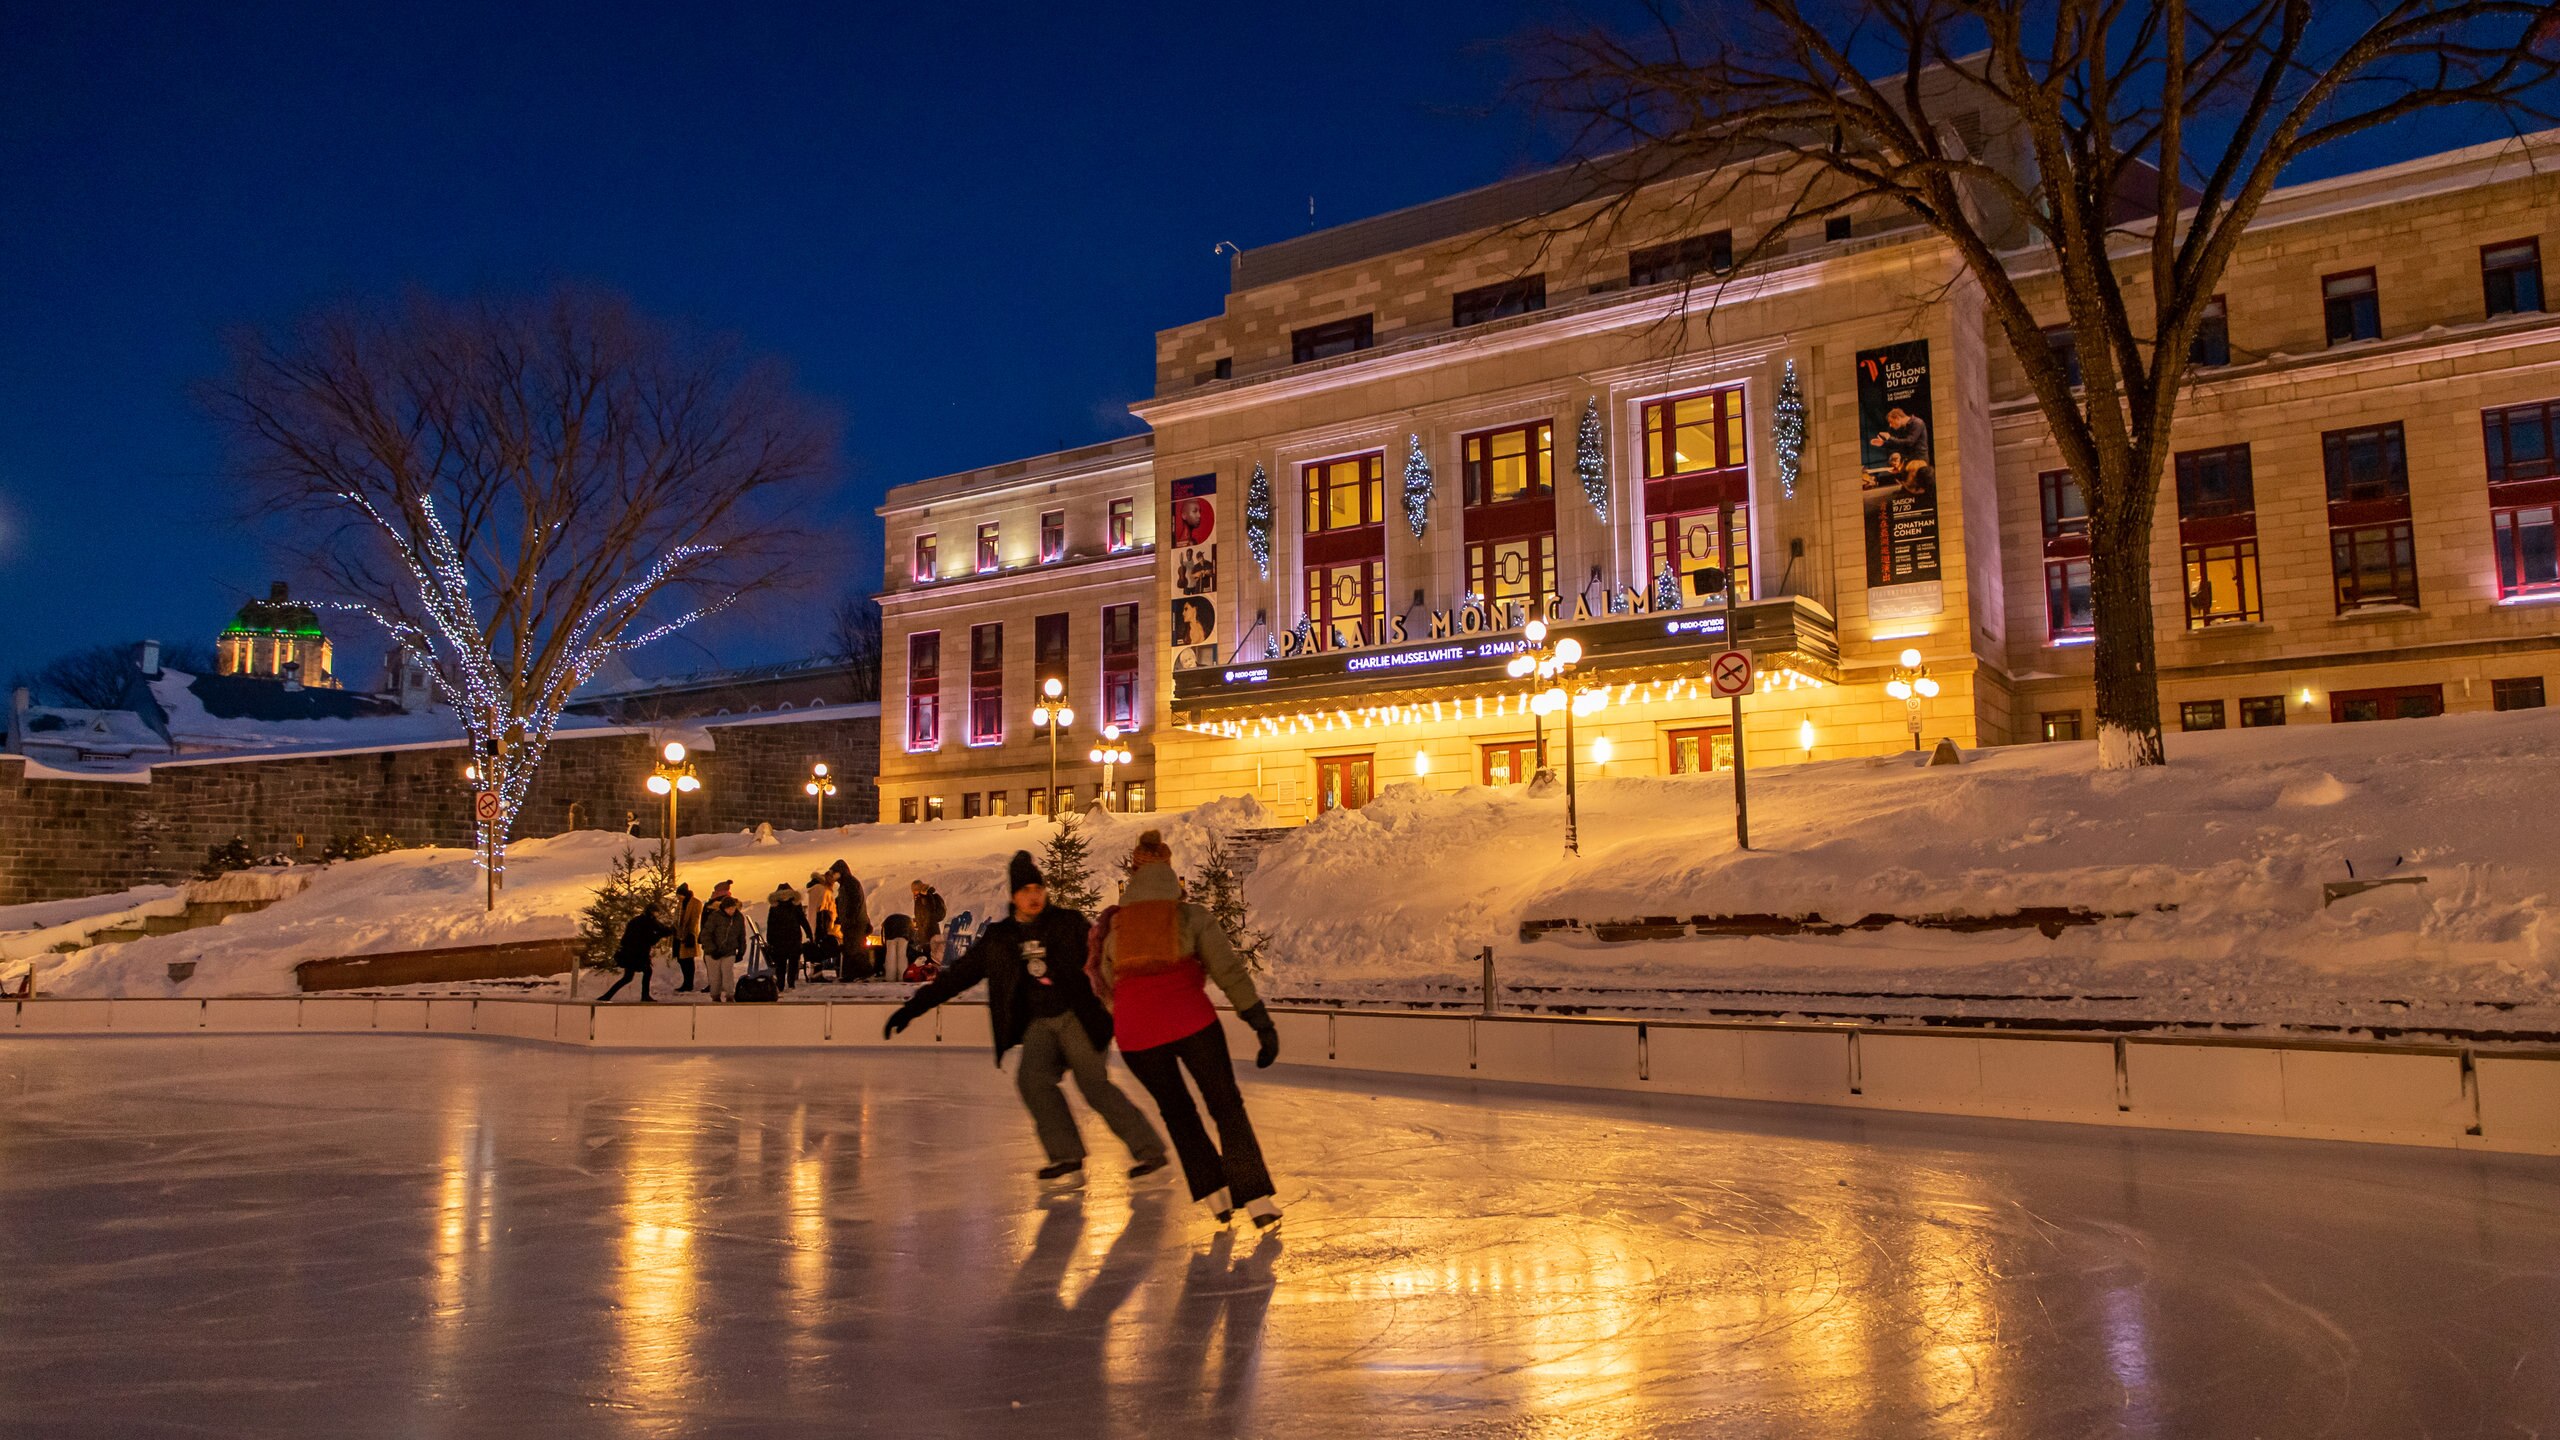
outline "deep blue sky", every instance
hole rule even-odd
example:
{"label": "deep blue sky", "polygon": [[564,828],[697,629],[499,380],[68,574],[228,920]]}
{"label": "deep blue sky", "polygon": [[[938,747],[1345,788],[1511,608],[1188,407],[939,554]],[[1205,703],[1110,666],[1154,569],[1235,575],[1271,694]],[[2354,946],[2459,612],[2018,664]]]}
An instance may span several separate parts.
{"label": "deep blue sky", "polygon": [[[0,0],[0,676],[79,644],[210,635],[271,570],[255,538],[222,524],[219,445],[186,390],[217,372],[226,328],[280,322],[332,297],[597,281],[780,356],[843,417],[845,484],[812,525],[842,531],[846,587],[870,587],[880,566],[874,503],[888,484],[1136,430],[1125,406],[1152,387],[1152,331],[1216,313],[1225,284],[1214,242],[1261,243],[1305,230],[1308,195],[1330,223],[1493,180],[1546,157],[1531,126],[1488,118],[1509,70],[1489,46],[1531,22],[1525,5],[1405,7],[1331,1],[1264,6],[935,5],[39,5]],[[644,673],[798,652],[788,619],[635,658]]]}
{"label": "deep blue sky", "polygon": [[[598,282],[782,357],[844,418],[844,485],[808,523],[841,536],[842,589],[871,588],[881,563],[872,507],[887,484],[1134,431],[1125,406],[1150,388],[1153,331],[1217,312],[1226,274],[1215,241],[1262,242],[1332,223],[1481,184],[1553,159],[1556,139],[1500,103],[1510,65],[1498,43],[1557,13],[1553,0],[1418,5],[1299,0],[1284,6],[508,4],[147,6],[0,2],[0,677],[80,644],[209,637],[276,569],[253,537],[226,523],[217,443],[187,388],[216,374],[226,328],[280,323],[328,299]],[[634,666],[654,674],[800,654],[821,627],[824,597],[789,615],[662,645]],[[2481,137],[2481,123],[2379,139],[2325,159],[2331,171]]]}

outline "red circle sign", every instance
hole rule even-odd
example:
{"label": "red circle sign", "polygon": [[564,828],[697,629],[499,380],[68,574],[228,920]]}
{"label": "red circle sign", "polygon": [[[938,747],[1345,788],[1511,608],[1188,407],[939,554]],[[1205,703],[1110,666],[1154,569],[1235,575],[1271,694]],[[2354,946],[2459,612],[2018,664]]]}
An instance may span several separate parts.
{"label": "red circle sign", "polygon": [[475,818],[482,822],[494,822],[500,818],[501,808],[500,798],[493,791],[483,790],[475,793],[474,806]]}
{"label": "red circle sign", "polygon": [[1719,698],[1730,698],[1749,693],[1755,677],[1755,668],[1750,653],[1738,650],[1729,650],[1714,657],[1709,666],[1711,691]]}

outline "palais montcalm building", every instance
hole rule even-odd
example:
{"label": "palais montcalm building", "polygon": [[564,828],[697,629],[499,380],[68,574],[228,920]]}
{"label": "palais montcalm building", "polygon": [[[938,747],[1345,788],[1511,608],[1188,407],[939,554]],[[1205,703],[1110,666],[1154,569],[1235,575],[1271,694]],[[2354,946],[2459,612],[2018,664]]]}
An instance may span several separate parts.
{"label": "palais montcalm building", "polygon": [[[1077,804],[1097,793],[1092,712],[1136,720],[1136,798],[1171,807],[1249,792],[1287,819],[1363,803],[1390,784],[1512,784],[1565,761],[1561,738],[1504,668],[1539,613],[1583,646],[1575,761],[1582,777],[1705,774],[1730,763],[1729,705],[1705,693],[1708,661],[1734,647],[1758,661],[1742,737],[1755,766],[1909,748],[1914,712],[1885,688],[1912,650],[1938,688],[1917,707],[1920,734],[1968,745],[2077,739],[2090,730],[2088,569],[2084,511],[2004,344],[1947,246],[1883,208],[1812,224],[1735,268],[1780,211],[1777,189],[1719,185],[1717,214],[1695,213],[1696,176],[1590,225],[1556,176],[1536,176],[1241,253],[1223,314],[1159,334],[1156,396],[1135,407],[1152,436],[902,487],[888,499],[887,687],[907,736],[884,740],[884,819],[1041,804],[1048,751],[1029,734],[1036,651],[1057,660],[1079,719],[1061,746]],[[2559,133],[2288,188],[2269,199],[2230,268],[2182,412],[2153,542],[2163,712],[2173,730],[2354,721],[2539,704],[2560,655],[2559,321],[2547,310],[2540,259],[2560,237]],[[1733,578],[1732,605],[1693,593],[1709,570]],[[1036,539],[1062,511],[1066,548]]]}

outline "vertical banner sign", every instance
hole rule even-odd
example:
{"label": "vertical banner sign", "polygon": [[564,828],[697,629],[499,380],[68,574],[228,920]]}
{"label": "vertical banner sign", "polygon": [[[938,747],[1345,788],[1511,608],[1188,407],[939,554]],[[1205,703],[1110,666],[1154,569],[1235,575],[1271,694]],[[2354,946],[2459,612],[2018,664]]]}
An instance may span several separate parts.
{"label": "vertical banner sign", "polygon": [[[1867,583],[1870,589],[1940,581],[1941,575],[1937,480],[1934,462],[1934,432],[1927,341],[1916,340],[1860,352],[1856,356]],[[1934,613],[1939,604],[1932,596],[1921,609]]]}
{"label": "vertical banner sign", "polygon": [[1170,485],[1173,593],[1168,631],[1176,670],[1216,667],[1220,659],[1217,602],[1219,591],[1218,552],[1217,477],[1214,473],[1173,480]]}

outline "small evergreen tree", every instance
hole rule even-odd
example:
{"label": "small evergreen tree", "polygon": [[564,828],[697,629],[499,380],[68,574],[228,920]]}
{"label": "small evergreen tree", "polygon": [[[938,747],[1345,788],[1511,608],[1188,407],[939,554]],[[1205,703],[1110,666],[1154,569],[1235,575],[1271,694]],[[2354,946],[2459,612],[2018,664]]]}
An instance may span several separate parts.
{"label": "small evergreen tree", "polygon": [[1090,872],[1089,842],[1083,834],[1076,816],[1072,812],[1060,818],[1058,829],[1043,851],[1040,864],[1049,904],[1091,915],[1099,909],[1100,897]]}
{"label": "small evergreen tree", "polygon": [[644,859],[628,849],[613,861],[607,876],[579,917],[579,961],[584,967],[595,968],[609,965],[627,922],[641,911],[673,898],[673,881],[657,855]]}
{"label": "small evergreen tree", "polygon": [[1588,400],[1578,428],[1575,465],[1577,475],[1596,514],[1604,522],[1607,518],[1608,482],[1605,453],[1605,439],[1597,400],[1595,395]]}
{"label": "small evergreen tree", "polygon": [[1783,496],[1788,499],[1795,498],[1802,456],[1807,436],[1807,412],[1794,360],[1790,357],[1786,362],[1772,412],[1772,432],[1777,472]]}
{"label": "small evergreen tree", "polygon": [[1427,527],[1430,506],[1436,489],[1433,474],[1418,434],[1409,434],[1409,448],[1404,471],[1403,502],[1409,527],[1414,538],[1421,539]]}
{"label": "small evergreen tree", "polygon": [[225,843],[209,848],[207,859],[199,872],[199,878],[212,879],[228,873],[250,868],[258,862],[244,838],[236,835]]}
{"label": "small evergreen tree", "polygon": [[1656,580],[1654,606],[1658,610],[1677,610],[1682,608],[1681,587],[1679,577],[1667,559],[1662,566]]}
{"label": "small evergreen tree", "polygon": [[1261,578],[1268,580],[1270,575],[1272,527],[1274,516],[1272,497],[1267,472],[1257,463],[1248,483],[1244,509],[1247,539]]}
{"label": "small evergreen tree", "polygon": [[1269,938],[1252,925],[1241,887],[1241,878],[1235,871],[1222,838],[1213,836],[1210,854],[1191,883],[1192,898],[1208,910],[1226,934],[1235,951],[1255,973],[1267,970],[1265,951]]}

